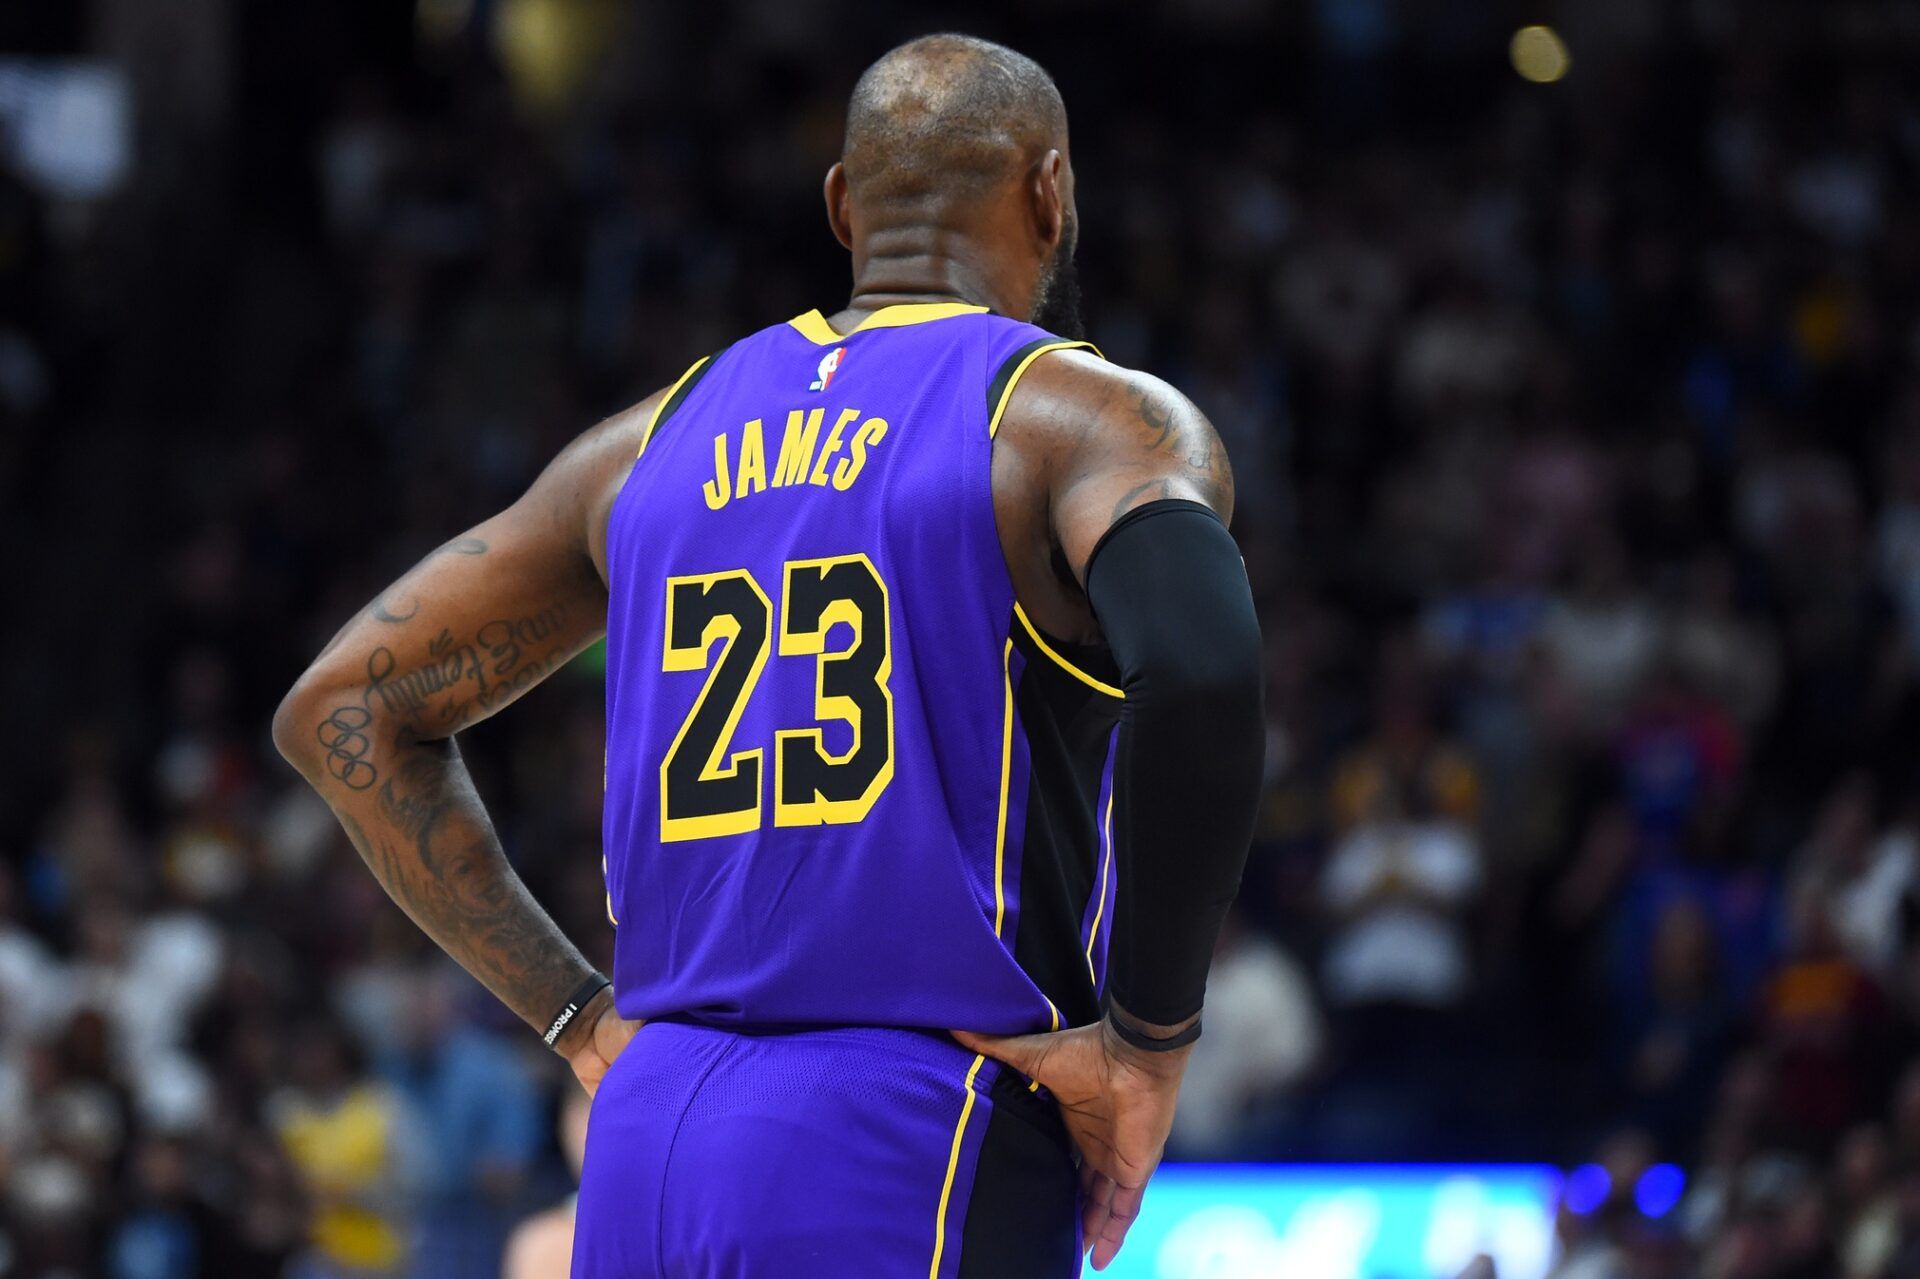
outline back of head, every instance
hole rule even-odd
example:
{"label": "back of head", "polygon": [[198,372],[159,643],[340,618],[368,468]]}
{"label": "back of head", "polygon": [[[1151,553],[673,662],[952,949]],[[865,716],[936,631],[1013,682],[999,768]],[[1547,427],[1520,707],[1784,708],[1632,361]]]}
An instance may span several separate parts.
{"label": "back of head", "polygon": [[913,40],[884,54],[858,80],[849,105],[843,160],[850,196],[863,205],[961,201],[983,193],[1017,174],[1049,148],[1065,148],[1065,106],[1050,76],[1035,61],[998,44],[965,35],[939,34]]}

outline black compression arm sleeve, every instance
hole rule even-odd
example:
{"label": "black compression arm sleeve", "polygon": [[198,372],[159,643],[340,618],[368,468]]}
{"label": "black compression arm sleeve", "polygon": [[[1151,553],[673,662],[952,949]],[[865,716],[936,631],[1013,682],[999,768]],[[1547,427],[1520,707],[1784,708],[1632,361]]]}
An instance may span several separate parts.
{"label": "black compression arm sleeve", "polygon": [[1217,515],[1199,503],[1165,499],[1129,511],[1101,538],[1088,564],[1089,599],[1121,672],[1125,697],[1115,766],[1113,832],[1119,874],[1108,986],[1114,1001],[1135,1017],[1154,1024],[1175,1024],[1201,1011],[1212,949],[1244,868],[1260,786],[1264,746],[1261,643],[1243,560]]}

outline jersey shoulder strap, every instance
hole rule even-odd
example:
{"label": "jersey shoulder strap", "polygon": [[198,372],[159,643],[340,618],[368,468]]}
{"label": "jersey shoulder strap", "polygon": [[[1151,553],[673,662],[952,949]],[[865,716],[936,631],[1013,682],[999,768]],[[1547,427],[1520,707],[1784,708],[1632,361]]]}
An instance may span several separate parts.
{"label": "jersey shoulder strap", "polygon": [[637,455],[641,456],[656,433],[681,406],[729,348],[725,348],[695,361],[669,388],[649,418]]}
{"label": "jersey shoulder strap", "polygon": [[987,388],[988,435],[996,435],[1005,408],[1017,383],[1038,358],[1053,351],[1083,348],[1104,359],[1103,355],[1093,343],[1083,340],[1062,338],[1029,325],[1023,325],[1019,328],[1031,336],[999,361]]}

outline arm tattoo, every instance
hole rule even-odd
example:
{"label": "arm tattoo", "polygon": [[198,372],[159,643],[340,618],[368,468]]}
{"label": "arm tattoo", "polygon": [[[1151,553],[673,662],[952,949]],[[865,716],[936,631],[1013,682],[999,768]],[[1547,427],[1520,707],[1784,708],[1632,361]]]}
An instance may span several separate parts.
{"label": "arm tattoo", "polygon": [[353,843],[390,897],[443,948],[529,1023],[540,1028],[592,967],[533,898],[509,864],[450,734],[505,704],[571,657],[580,636],[567,628],[571,603],[556,601],[523,615],[490,619],[466,635],[443,626],[427,644],[423,659],[408,665],[390,646],[375,647],[365,660],[365,682],[314,727],[325,767],[311,772]]}
{"label": "arm tattoo", "polygon": [[1215,448],[1215,435],[1209,424],[1197,414],[1155,403],[1153,393],[1131,382],[1128,389],[1138,397],[1135,412],[1148,431],[1144,438],[1148,450],[1174,458],[1195,471],[1212,471]]}
{"label": "arm tattoo", "polygon": [[[1170,402],[1165,395],[1137,381],[1128,381],[1126,394],[1134,400],[1133,413],[1144,428],[1138,437],[1144,451],[1175,460],[1211,495],[1215,505],[1232,503],[1233,478],[1213,427],[1199,412],[1183,402]],[[1133,501],[1152,486],[1145,483],[1126,495],[1115,508],[1115,518],[1137,502]],[[1159,496],[1171,495],[1170,485]]]}
{"label": "arm tattoo", "polygon": [[372,743],[366,731],[372,723],[372,716],[365,706],[346,705],[334,709],[316,728],[317,739],[326,752],[324,759],[330,775],[352,790],[366,790],[378,779],[378,770],[366,757],[372,749]]}
{"label": "arm tattoo", "polygon": [[[505,705],[572,655],[564,639],[567,608],[558,602],[529,615],[486,621],[470,639],[458,639],[445,627],[428,645],[427,660],[404,670],[390,647],[380,646],[369,654],[366,665],[367,684],[361,703],[369,713],[379,712],[421,731],[454,732]],[[529,656],[530,648],[547,643],[548,650]]]}
{"label": "arm tattoo", "polygon": [[1138,395],[1137,414],[1153,435],[1148,447],[1156,451],[1171,452],[1168,446],[1173,434],[1173,419],[1171,413],[1154,405],[1148,393],[1143,391],[1135,384],[1130,384],[1129,390]]}
{"label": "arm tattoo", "polygon": [[1116,502],[1109,518],[1109,523],[1116,521],[1135,506],[1146,504],[1139,500],[1151,492],[1153,496],[1147,500],[1162,500],[1173,496],[1173,486],[1171,480],[1161,478],[1144,481],[1127,490]]}
{"label": "arm tattoo", "polygon": [[390,897],[435,941],[528,1022],[540,1027],[592,967],[539,905],[512,870],[452,740],[413,743],[379,793],[377,806],[365,823],[351,811],[338,814],[353,844]]}
{"label": "arm tattoo", "polygon": [[[440,546],[416,563],[401,580],[403,580],[429,561],[442,554],[473,556],[486,555],[490,548],[485,540],[468,535],[456,538]],[[420,601],[416,596],[399,611],[389,607],[384,592],[369,605],[368,613],[376,620],[388,624],[400,624],[411,620],[419,613]]]}

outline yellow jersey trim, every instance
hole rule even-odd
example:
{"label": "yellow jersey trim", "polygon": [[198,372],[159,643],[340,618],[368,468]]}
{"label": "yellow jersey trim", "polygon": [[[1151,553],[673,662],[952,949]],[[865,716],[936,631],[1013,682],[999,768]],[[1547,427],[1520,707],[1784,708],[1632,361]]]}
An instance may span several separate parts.
{"label": "yellow jersey trim", "polygon": [[1040,634],[1018,602],[1014,606],[1015,615],[1034,643],[1046,657],[1076,679],[1099,692],[1120,700],[1125,701],[1124,692],[1119,688],[1099,680],[1079,668],[1056,651]]}
{"label": "yellow jersey trim", "polygon": [[[1051,1019],[1050,1029],[1057,1032],[1061,1027],[1061,1018],[1057,1007],[1043,992],[1043,998],[1048,1003]],[[1031,1080],[1028,1086],[1029,1092],[1037,1094],[1040,1086],[1037,1080]]]}
{"label": "yellow jersey trim", "polygon": [[946,1170],[937,1210],[935,1240],[928,1275],[930,1279],[937,1279],[944,1251],[945,1233],[945,1221],[965,1132],[976,1098],[974,1083],[985,1059],[983,1055],[976,1055],[966,1075],[964,1083],[965,1100],[952,1138]]}
{"label": "yellow jersey trim", "polygon": [[873,329],[903,327],[962,315],[987,313],[988,307],[949,301],[945,303],[911,303],[888,306],[872,313],[846,335],[834,329],[817,309],[809,311],[789,321],[790,326],[816,345],[835,346],[851,334]]}
{"label": "yellow jersey trim", "polygon": [[[1003,742],[995,850],[994,890],[995,894],[995,914],[994,931],[997,938],[1001,935],[1004,923],[1005,904],[1004,883],[1004,859],[1010,788],[1014,709],[1011,673],[1011,659],[1014,649],[1013,641],[1008,639],[1003,650]],[[1061,1020],[1057,1007],[1043,994],[1050,1010],[1052,1030],[1060,1030]],[[1028,1086],[1030,1091],[1037,1092],[1040,1085],[1035,1081]]]}
{"label": "yellow jersey trim", "polygon": [[1104,854],[1099,871],[1100,877],[1099,896],[1094,917],[1088,934],[1086,956],[1090,980],[1097,986],[1098,982],[1092,958],[1092,951],[1095,945],[1102,920],[1107,889],[1107,879],[1113,853],[1112,818],[1114,795],[1110,786],[1104,821]]}
{"label": "yellow jersey trim", "polygon": [[1020,379],[1036,360],[1051,352],[1072,349],[1084,349],[1103,359],[1103,355],[1093,343],[1082,340],[1071,340],[1063,339],[1038,346],[1027,353],[1014,368],[1000,392],[989,417],[988,432],[990,438],[996,435],[1003,414]]}
{"label": "yellow jersey trim", "polygon": [[1008,817],[1013,736],[1013,688],[1011,678],[1011,658],[1014,646],[1012,640],[1007,639],[1003,653],[1003,741],[995,848],[994,879],[995,912],[994,929],[996,938],[1000,937],[1004,921],[1005,899],[1003,880],[1007,821]]}
{"label": "yellow jersey trim", "polygon": [[671,385],[655,406],[650,416],[637,456],[643,455],[668,406],[673,404],[682,387],[712,359],[710,355],[701,357],[678,378]]}

